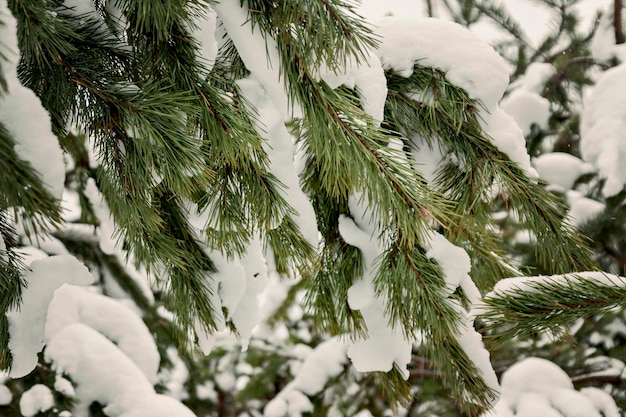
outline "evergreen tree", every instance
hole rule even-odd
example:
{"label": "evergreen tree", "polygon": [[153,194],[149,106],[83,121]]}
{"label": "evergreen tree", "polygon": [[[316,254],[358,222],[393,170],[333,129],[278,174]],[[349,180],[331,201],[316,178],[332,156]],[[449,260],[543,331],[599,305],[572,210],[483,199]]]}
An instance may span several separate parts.
{"label": "evergreen tree", "polygon": [[[461,27],[444,21],[390,19],[372,32],[351,3],[338,0],[246,1],[50,0],[10,1],[2,5],[2,96],[0,104],[0,197],[1,270],[0,364],[11,373],[0,388],[0,411],[10,416],[257,415],[382,415],[403,404],[408,415],[482,414],[494,406],[500,388],[480,334],[492,334],[500,344],[547,331],[558,333],[570,321],[624,304],[622,278],[591,271],[595,264],[580,232],[567,221],[562,196],[545,188],[530,163],[522,132],[498,104],[508,84],[508,67],[492,49]],[[557,70],[542,92],[561,106],[543,129],[529,126],[530,154],[554,130],[577,124],[567,81],[581,86],[591,81],[569,73],[591,37],[572,36],[568,58]],[[459,2],[459,21],[469,26],[483,15],[496,20],[518,40],[515,77],[520,77],[560,47],[558,40],[576,29],[567,8],[561,8],[563,28],[529,59],[513,21],[487,2]],[[525,229],[534,237],[528,253],[516,254],[506,231]],[[525,273],[553,276],[501,281]],[[533,365],[560,375],[542,361]],[[499,345],[489,340],[496,362]]]}

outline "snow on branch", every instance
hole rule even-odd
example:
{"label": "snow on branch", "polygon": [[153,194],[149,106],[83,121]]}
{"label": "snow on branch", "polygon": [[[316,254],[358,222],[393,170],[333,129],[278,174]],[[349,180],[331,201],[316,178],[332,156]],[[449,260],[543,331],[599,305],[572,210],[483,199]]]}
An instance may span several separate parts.
{"label": "snow on branch", "polygon": [[498,334],[499,338],[508,339],[512,337],[547,331],[559,334],[563,326],[585,316],[598,313],[599,305],[605,311],[626,303],[626,278],[602,272],[593,271],[549,276],[523,277],[510,278],[499,281],[493,290],[484,297],[483,304],[476,309],[477,316],[487,321],[490,328],[505,327],[505,330]]}

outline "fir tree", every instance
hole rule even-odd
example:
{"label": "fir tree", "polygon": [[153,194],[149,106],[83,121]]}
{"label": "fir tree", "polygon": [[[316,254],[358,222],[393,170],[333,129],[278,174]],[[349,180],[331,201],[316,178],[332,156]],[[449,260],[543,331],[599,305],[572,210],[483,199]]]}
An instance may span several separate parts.
{"label": "fir tree", "polygon": [[[11,1],[2,6],[2,96],[0,104],[0,190],[1,278],[0,363],[16,379],[0,386],[0,410],[10,415],[208,415],[271,415],[385,415],[388,409],[404,403],[410,413],[447,413],[451,402],[422,400],[451,394],[457,411],[475,417],[494,407],[499,387],[480,334],[494,334],[498,343],[547,331],[558,333],[570,321],[624,304],[622,278],[585,271],[596,268],[580,232],[565,217],[565,204],[536,178],[518,128],[497,104],[508,82],[506,66],[492,49],[452,23],[393,21],[374,30],[359,17],[353,4],[341,0],[246,1]],[[522,34],[513,21],[487,2],[459,2],[457,21],[469,26],[484,15],[495,20],[517,40],[516,78],[542,59],[559,66],[544,91],[563,108],[552,117],[553,129],[572,118],[565,82],[587,84],[584,74],[576,78],[568,68],[588,64],[577,55],[591,38],[572,36],[570,60],[559,63],[558,40],[576,26],[563,6],[559,32],[526,59]],[[535,238],[529,253],[516,257],[505,234],[508,227],[528,229]],[[527,136],[531,154],[548,132],[534,127]],[[497,281],[523,272],[554,276],[503,282],[492,292]],[[437,54],[437,40],[447,34],[452,52]],[[424,39],[398,52],[404,37]],[[481,66],[463,69],[475,53]]]}

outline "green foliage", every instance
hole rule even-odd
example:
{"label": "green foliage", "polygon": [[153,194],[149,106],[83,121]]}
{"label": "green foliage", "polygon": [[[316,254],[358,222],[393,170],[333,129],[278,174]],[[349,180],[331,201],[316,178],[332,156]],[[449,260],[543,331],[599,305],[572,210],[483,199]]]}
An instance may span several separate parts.
{"label": "green foliage", "polygon": [[[382,126],[363,111],[358,91],[344,86],[334,89],[318,78],[321,66],[339,72],[348,62],[364,62],[378,40],[351,3],[338,0],[246,1],[249,22],[279,54],[277,64],[294,118],[285,122],[304,156],[300,184],[314,209],[321,242],[317,249],[307,242],[295,219],[297,214],[282,191],[286,188],[272,172],[265,142],[254,126],[259,114],[242,94],[236,81],[251,74],[232,39],[225,38],[214,63],[201,60],[193,19],[206,15],[210,2],[198,0],[155,1],[117,0],[125,25],[99,1],[96,14],[77,16],[58,1],[8,1],[18,24],[20,82],[35,92],[51,116],[52,128],[69,160],[66,187],[78,194],[80,217],[64,225],[59,204],[48,194],[34,168],[18,158],[10,133],[0,124],[0,236],[7,250],[0,253],[0,312],[19,304],[22,281],[15,220],[25,225],[26,233],[51,235],[92,270],[103,293],[113,284],[136,305],[157,342],[164,371],[176,367],[172,347],[191,373],[184,384],[187,405],[200,414],[255,415],[295,378],[300,360],[289,355],[300,343],[315,348],[322,340],[307,333],[309,329],[353,341],[369,332],[361,312],[350,308],[347,291],[365,272],[363,253],[345,241],[339,230],[340,217],[355,218],[349,202],[356,197],[370,215],[383,251],[376,262],[374,289],[384,300],[388,323],[410,340],[420,339],[419,354],[414,352],[408,381],[398,367],[372,375],[357,373],[349,364],[327,381],[324,391],[311,395],[312,415],[354,415],[363,409],[379,417],[400,404],[407,405],[407,415],[482,415],[495,396],[458,340],[461,318],[470,302],[462,290],[448,296],[442,267],[426,253],[427,233],[435,229],[471,255],[473,279],[483,293],[518,270],[555,274],[594,269],[594,255],[604,269],[624,268],[623,243],[612,222],[623,217],[623,193],[607,203],[606,213],[584,226],[595,254],[586,249],[587,239],[564,219],[564,200],[530,177],[493,144],[481,124],[482,104],[446,78],[445,71],[415,63],[411,77],[386,71],[388,94]],[[535,127],[527,139],[530,154],[537,157],[546,147],[547,138],[556,136],[555,149],[570,149],[576,154],[580,117],[571,104],[592,81],[588,70],[607,67],[589,57],[588,44],[597,25],[588,33],[577,33],[578,19],[564,2],[557,15],[558,29],[535,48],[530,46],[522,29],[495,1],[442,1],[453,19],[468,26],[488,18],[513,37],[497,47],[515,65],[514,79],[521,77],[532,62],[554,63],[556,71],[541,93],[554,105],[548,132]],[[243,255],[257,235],[276,273],[297,278],[268,324],[285,327],[287,338],[252,342],[247,352],[218,349],[202,358],[187,343],[218,328],[211,277],[219,273],[215,256],[231,260]],[[624,288],[571,280],[538,283],[530,290],[486,297],[485,313],[475,322],[482,334],[498,336],[490,341],[494,360],[509,364],[535,348],[538,333],[560,330],[579,317],[602,313],[624,303]],[[103,252],[94,236],[72,226],[102,227],[88,189],[92,182],[103,197],[117,228],[116,236],[127,259]],[[433,184],[426,180],[411,155],[424,146],[451,157],[441,162]],[[16,394],[35,383],[54,385],[52,370],[44,367],[24,380],[9,385]],[[0,366],[9,369],[8,324],[5,314],[0,317]],[[154,281],[154,300],[148,298],[128,269],[144,269]],[[536,240],[516,253],[509,236],[520,230],[531,231]],[[219,385],[217,376],[228,373],[242,381],[237,388]],[[290,319],[290,309],[302,301],[309,309],[299,320]],[[72,400],[55,391],[59,411],[72,408]],[[199,235],[191,219],[203,213],[207,219]],[[106,415],[103,404],[91,404],[92,416]],[[197,392],[211,385],[217,397],[208,399]],[[505,221],[495,221],[495,210],[508,213]],[[98,167],[90,161],[90,147],[96,152]],[[15,399],[9,406],[11,415],[18,415]],[[157,388],[166,392],[165,380]]]}

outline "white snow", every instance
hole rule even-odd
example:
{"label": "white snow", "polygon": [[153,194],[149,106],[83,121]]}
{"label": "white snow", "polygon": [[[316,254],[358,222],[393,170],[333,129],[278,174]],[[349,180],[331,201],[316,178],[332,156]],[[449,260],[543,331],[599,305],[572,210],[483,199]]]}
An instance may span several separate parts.
{"label": "white snow", "polygon": [[236,47],[239,54],[248,69],[252,74],[264,87],[281,114],[288,114],[290,108],[285,88],[285,80],[280,77],[280,60],[278,50],[274,41],[264,38],[259,28],[253,29],[247,10],[243,8],[238,0],[223,0],[220,2],[212,5],[226,31]]}
{"label": "white snow", "polygon": [[75,397],[75,391],[73,386],[70,381],[60,375],[56,375],[54,385],[54,389],[58,392],[68,397]]}
{"label": "white snow", "polygon": [[32,417],[39,413],[44,413],[54,406],[54,399],[52,393],[48,387],[42,384],[36,384],[23,393],[20,399],[19,404],[21,414],[25,417]]}
{"label": "white snow", "polygon": [[[622,62],[626,61],[626,45],[622,44],[616,44],[615,32],[613,22],[613,4],[603,10],[603,15],[600,20],[599,25],[591,41],[590,46],[591,54],[593,58],[599,61],[607,61],[614,57],[619,59]],[[626,21],[626,11],[622,10],[622,21]]]}
{"label": "white snow", "polygon": [[548,100],[538,94],[521,89],[517,89],[501,101],[502,109],[510,115],[515,120],[522,130],[525,136],[530,133],[532,125],[537,125],[541,128],[546,128],[548,124],[548,120],[550,115],[550,104]]}
{"label": "white snow", "polygon": [[[487,299],[491,297],[499,297],[505,294],[508,296],[514,296],[521,292],[532,292],[537,291],[533,286],[543,283],[563,284],[589,281],[599,285],[626,287],[626,278],[599,271],[589,271],[558,275],[547,276],[517,277],[508,278],[500,280],[495,286],[493,290],[483,297]],[[479,314],[482,307],[478,307],[477,313]]]}
{"label": "white snow", "polygon": [[153,337],[141,319],[130,309],[119,301],[87,290],[83,288],[71,285],[64,285],[56,290],[54,297],[48,308],[48,318],[45,329],[45,335],[47,342],[63,329],[73,323],[82,323],[91,327],[116,344],[118,348],[128,356],[142,371],[149,382],[156,383],[160,359],[159,353]]}
{"label": "white snow", "polygon": [[359,65],[354,58],[348,62],[345,68],[340,72],[335,72],[329,69],[325,69],[321,74],[321,78],[333,89],[345,84],[348,88],[356,88],[361,100],[364,111],[380,124],[384,116],[384,109],[387,93],[386,79],[379,59],[370,51],[368,51],[364,61]]}
{"label": "white snow", "polygon": [[618,417],[617,408],[611,396],[596,389],[576,391],[569,377],[559,366],[545,359],[532,357],[523,360],[513,365],[502,376],[502,396],[495,408],[488,416],[498,417]]}
{"label": "white snow", "polygon": [[19,58],[16,34],[16,22],[6,5],[4,1],[0,7],[0,18],[4,24],[0,28],[0,55],[7,59],[1,65],[9,92],[0,96],[0,120],[16,142],[15,150],[20,158],[28,162],[37,170],[44,185],[54,198],[61,199],[65,177],[65,168],[62,152],[57,139],[51,130],[50,116],[34,93],[19,82],[16,69]]}
{"label": "white snow", "polygon": [[0,384],[0,406],[2,406],[10,404],[13,398],[13,396],[11,392],[7,386],[3,384]]}
{"label": "white snow", "polygon": [[351,309],[361,311],[368,332],[365,338],[352,341],[347,353],[357,371],[362,372],[382,371],[386,372],[390,371],[395,363],[400,370],[408,377],[407,367],[411,359],[412,341],[404,339],[398,323],[396,329],[390,328],[385,311],[384,295],[378,298],[375,293],[373,282],[377,269],[377,260],[384,250],[382,243],[378,238],[379,233],[370,213],[365,209],[363,201],[359,194],[349,198],[349,205],[352,218],[345,216],[339,216],[339,230],[342,237],[347,243],[360,249],[363,260],[363,276],[348,289],[348,302]]}
{"label": "white snow", "polygon": [[595,168],[589,163],[587,163],[576,157],[570,154],[561,152],[545,153],[534,159],[532,162],[540,177],[549,184],[558,186],[565,190],[570,190],[581,175],[593,172]]}
{"label": "white snow", "polygon": [[193,413],[180,403],[169,397],[156,394],[153,388],[136,364],[110,341],[95,330],[81,323],[73,323],[60,330],[49,342],[44,353],[47,360],[52,362],[53,369],[59,374],[67,374],[76,384],[76,397],[80,401],[74,413],[77,417],[88,416],[88,406],[95,401],[105,405],[105,413],[112,417],[137,417],[149,415],[153,417],[194,417]]}
{"label": "white snow", "polygon": [[605,209],[605,204],[589,198],[584,197],[580,192],[569,190],[566,194],[568,204],[570,208],[568,213],[571,223],[575,226],[580,226],[601,214]]}
{"label": "white snow", "polygon": [[378,22],[375,31],[382,39],[377,53],[380,57],[384,68],[391,69],[406,77],[412,75],[414,63],[439,68],[446,72],[446,78],[456,85],[466,90],[472,97],[480,100],[489,111],[495,108],[508,84],[509,79],[507,66],[503,59],[486,43],[479,39],[468,30],[460,25],[443,20],[430,18],[414,19],[387,17]]}
{"label": "white snow", "polygon": [[[471,259],[464,249],[454,245],[438,232],[430,231],[424,246],[427,251],[427,256],[436,260],[443,273],[446,284],[446,295],[450,296],[460,286],[468,298],[472,306],[477,304],[480,299],[480,292],[469,275],[471,268]],[[461,318],[459,325],[459,335],[458,340],[461,347],[476,366],[486,384],[495,392],[499,392],[500,388],[497,377],[489,359],[490,355],[484,346],[481,335],[473,327],[474,315],[457,304],[456,308]]]}
{"label": "white snow", "polygon": [[218,50],[218,46],[216,38],[217,16],[213,10],[209,7],[205,5],[203,12],[205,12],[193,16],[193,28],[190,30],[192,35],[198,43],[199,48],[198,53],[200,59],[207,71],[212,69]]}
{"label": "white snow", "polygon": [[626,181],[626,142],[622,139],[626,130],[626,80],[626,64],[622,64],[604,72],[590,94],[583,102],[584,107],[582,115],[581,128],[581,154],[584,160],[594,165],[602,177],[607,178],[602,192],[607,197],[613,196],[622,190]]}
{"label": "white snow", "polygon": [[35,261],[30,264],[30,269],[23,274],[28,287],[23,290],[22,303],[19,309],[12,309],[7,312],[7,316],[9,323],[9,348],[13,357],[13,364],[10,374],[12,378],[18,378],[26,375],[34,369],[37,363],[37,355],[43,348],[44,335],[48,306],[53,298],[55,290],[64,284],[87,285],[93,283],[93,277],[84,265],[71,255],[61,255]]}
{"label": "white snow", "polygon": [[536,172],[530,165],[530,159],[526,151],[524,135],[513,119],[497,105],[509,82],[509,70],[506,63],[491,46],[479,39],[467,29],[455,23],[430,18],[410,19],[389,17],[379,21],[376,32],[382,39],[377,52],[385,69],[392,69],[402,76],[408,77],[412,74],[415,63],[440,69],[446,73],[446,79],[465,90],[472,98],[480,100],[486,111],[479,109],[479,118],[487,134],[498,149],[506,154],[532,177],[536,177]]}
{"label": "white snow", "polygon": [[287,116],[276,107],[266,87],[254,78],[248,78],[236,81],[244,96],[256,109],[258,116],[254,121],[256,131],[264,139],[263,148],[267,154],[270,162],[269,170],[284,186],[280,191],[281,195],[297,213],[292,218],[305,238],[313,247],[317,247],[319,242],[319,235],[315,213],[310,201],[301,189],[297,170],[294,161],[294,156],[296,151],[293,138],[283,122]]}
{"label": "white snow", "polygon": [[348,345],[336,338],[331,338],[317,346],[306,357],[293,380],[277,395],[268,403],[264,410],[264,417],[299,416],[303,413],[312,411],[312,404],[306,395],[313,396],[322,391],[329,380],[342,372],[347,361],[346,352]]}

